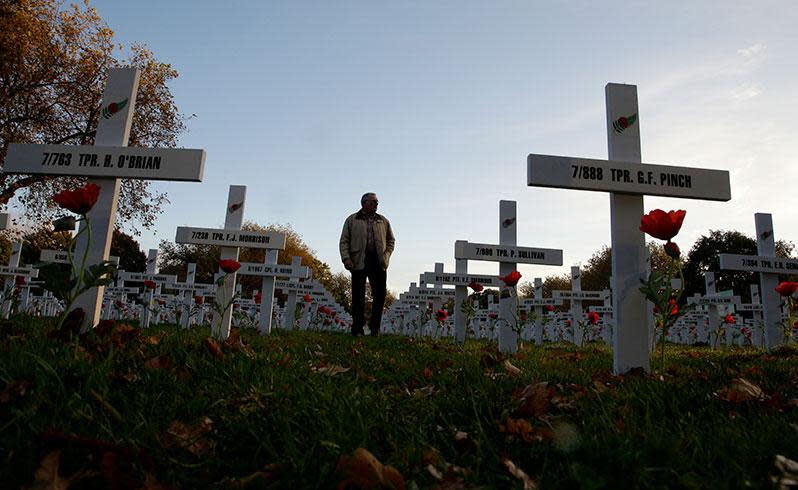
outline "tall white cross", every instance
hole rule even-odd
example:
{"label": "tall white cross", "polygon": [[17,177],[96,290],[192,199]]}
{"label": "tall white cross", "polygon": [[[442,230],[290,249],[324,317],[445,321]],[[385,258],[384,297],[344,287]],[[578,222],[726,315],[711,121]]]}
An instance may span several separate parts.
{"label": "tall white cross", "polygon": [[[205,155],[204,150],[139,148],[127,147],[133,117],[140,73],[136,68],[115,68],[109,70],[108,79],[103,93],[101,115],[96,133],[94,146],[70,145],[10,144],[3,169],[8,174],[39,174],[89,177],[89,181],[101,187],[98,201],[88,214],[91,224],[91,244],[86,233],[80,234],[74,253],[80,257],[88,247],[87,264],[94,265],[108,260],[117,207],[121,179],[202,181]],[[104,286],[88,290],[77,299],[73,308],[81,308],[86,315],[83,326],[84,331],[90,329],[100,320]]]}
{"label": "tall white cross", "polygon": [[645,296],[640,292],[640,281],[646,277],[645,236],[639,228],[644,211],[643,201],[644,195],[651,195],[725,201],[731,198],[728,171],[659,165],[642,164],[641,154],[637,92],[635,85],[607,84],[605,90],[609,160],[602,160],[529,154],[528,159],[528,186],[535,186],[610,192],[612,269],[615,285],[613,292],[616,326],[613,344],[613,369],[616,374],[622,374],[634,368],[650,369],[648,333]]}
{"label": "tall white cross", "polygon": [[798,271],[798,260],[781,258],[776,256],[774,231],[771,214],[763,213],[755,213],[755,223],[757,238],[757,256],[750,256],[731,254],[720,254],[720,268],[724,270],[734,270],[759,272],[761,291],[761,298],[764,317],[764,341],[766,349],[773,349],[784,344],[784,331],[781,327],[782,317],[781,307],[783,302],[775,290],[779,282],[778,274],[793,275]]}

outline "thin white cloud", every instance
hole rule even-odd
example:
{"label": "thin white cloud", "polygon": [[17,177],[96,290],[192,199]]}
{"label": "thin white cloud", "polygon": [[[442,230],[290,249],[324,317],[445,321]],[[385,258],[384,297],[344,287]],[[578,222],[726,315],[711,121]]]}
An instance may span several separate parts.
{"label": "thin white cloud", "polygon": [[749,47],[740,49],[737,50],[737,53],[745,57],[753,57],[758,55],[764,52],[766,48],[766,46],[760,43],[758,43]]}

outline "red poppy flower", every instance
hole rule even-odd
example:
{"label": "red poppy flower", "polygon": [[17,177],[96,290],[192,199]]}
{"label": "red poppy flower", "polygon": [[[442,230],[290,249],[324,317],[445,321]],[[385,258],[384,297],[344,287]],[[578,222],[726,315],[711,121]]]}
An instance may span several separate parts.
{"label": "red poppy flower", "polygon": [[506,286],[511,287],[515,286],[519,281],[521,277],[521,273],[517,271],[513,271],[505,277],[499,277],[505,284]]}
{"label": "red poppy flower", "polygon": [[680,250],[677,244],[673,242],[669,241],[664,245],[664,249],[667,255],[673,259],[678,259],[680,256]]}
{"label": "red poppy flower", "polygon": [[598,323],[600,318],[598,313],[596,312],[589,312],[587,316],[588,321],[591,325],[595,325]]}
{"label": "red poppy flower", "polygon": [[254,300],[255,304],[261,304],[262,300],[262,295],[263,294],[259,293],[254,296]]}
{"label": "red poppy flower", "polygon": [[473,291],[477,293],[481,292],[484,288],[482,284],[478,282],[474,281],[473,281],[467,285],[473,290]]}
{"label": "red poppy flower", "polygon": [[735,320],[732,314],[727,314],[724,318],[724,323],[729,324],[734,324],[735,322]]}
{"label": "red poppy flower", "polygon": [[81,215],[86,215],[92,208],[98,199],[100,191],[100,187],[96,184],[90,183],[83,187],[80,187],[73,190],[65,190],[57,194],[53,198],[54,202],[60,207]]}
{"label": "red poppy flower", "polygon": [[669,241],[678,234],[686,214],[685,210],[672,211],[666,212],[659,209],[655,209],[641,218],[640,230],[658,239]]}
{"label": "red poppy flower", "polygon": [[219,261],[219,266],[225,273],[230,274],[235,272],[242,266],[238,261],[231,259],[225,259]]}
{"label": "red poppy flower", "polygon": [[674,298],[670,298],[668,303],[671,308],[670,315],[674,316],[678,315],[678,311],[679,311],[677,302]]}
{"label": "red poppy flower", "polygon": [[774,290],[781,296],[792,296],[798,289],[798,282],[781,282]]}
{"label": "red poppy flower", "polygon": [[156,283],[150,280],[146,280],[142,283],[144,283],[145,288],[150,289],[155,289],[156,287]]}
{"label": "red poppy flower", "polygon": [[436,318],[438,322],[442,322],[446,320],[448,317],[448,313],[445,309],[441,309],[436,312]]}
{"label": "red poppy flower", "polygon": [[546,305],[546,307],[545,307],[547,312],[553,312],[555,309],[553,305]]}
{"label": "red poppy flower", "polygon": [[198,305],[203,305],[204,303],[204,297],[202,296],[195,296],[194,299],[195,304]]}
{"label": "red poppy flower", "polygon": [[304,294],[303,298],[304,302],[309,303],[312,301],[311,296],[308,294]]}

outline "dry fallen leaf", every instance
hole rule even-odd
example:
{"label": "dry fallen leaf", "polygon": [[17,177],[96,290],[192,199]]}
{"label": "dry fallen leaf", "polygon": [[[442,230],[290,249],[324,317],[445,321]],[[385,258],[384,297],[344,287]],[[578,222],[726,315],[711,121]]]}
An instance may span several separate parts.
{"label": "dry fallen leaf", "polygon": [[555,392],[554,388],[549,387],[547,381],[535,384],[530,384],[514,394],[515,398],[521,400],[521,404],[518,410],[519,414],[523,416],[539,417],[544,415],[550,410],[552,405],[551,400]]}
{"label": "dry fallen leaf", "polygon": [[267,485],[276,481],[279,476],[279,472],[283,469],[283,465],[278,463],[272,463],[263,468],[262,470],[256,471],[249,475],[229,481],[227,486],[231,488],[250,488],[253,483],[259,484],[260,486]]}
{"label": "dry fallen leaf", "polygon": [[505,360],[503,365],[508,374],[512,376],[516,376],[521,374],[521,369],[513,365],[509,360]]}
{"label": "dry fallen leaf", "polygon": [[224,359],[225,357],[224,353],[222,352],[221,347],[218,342],[214,339],[210,337],[206,337],[203,341],[203,343],[210,353],[215,357],[219,359]]}
{"label": "dry fallen leaf", "polygon": [[60,451],[53,451],[45,456],[40,463],[39,467],[34,471],[34,481],[31,490],[66,490],[74,482],[87,477],[97,474],[89,471],[80,471],[67,478],[61,477],[59,473],[60,457]]}
{"label": "dry fallen leaf", "polygon": [[771,482],[780,490],[792,489],[798,487],[798,462],[792,460],[781,455],[776,455],[774,464],[778,473],[778,475],[770,477]]}
{"label": "dry fallen leaf", "polygon": [[161,355],[152,358],[148,360],[144,363],[145,368],[150,369],[170,369],[171,365],[171,361],[167,355]]}
{"label": "dry fallen leaf", "polygon": [[157,336],[147,336],[142,339],[144,343],[151,345],[158,345],[160,342],[160,338]]}
{"label": "dry fallen leaf", "polygon": [[518,437],[527,443],[548,441],[552,439],[553,435],[552,431],[548,428],[536,427],[531,424],[527,421],[523,419],[515,419],[507,417],[504,422],[499,424],[499,432]]}
{"label": "dry fallen leaf", "polygon": [[533,480],[522,469],[515,465],[511,460],[507,458],[503,458],[502,462],[511,474],[522,482],[524,490],[533,490],[537,488],[537,487]]}
{"label": "dry fallen leaf", "polygon": [[404,490],[405,486],[404,479],[400,473],[394,468],[380,463],[374,455],[364,448],[357,448],[351,457],[343,456],[339,459],[337,470],[346,478],[338,484],[337,489],[342,490],[354,485],[362,489],[383,489]]}
{"label": "dry fallen leaf", "polygon": [[45,456],[40,463],[34,474],[35,481],[31,489],[50,489],[55,490],[68,489],[71,480],[62,478],[59,474],[60,451],[54,451]]}
{"label": "dry fallen leaf", "polygon": [[164,437],[165,446],[177,445],[179,447],[183,448],[197,456],[203,456],[214,446],[214,442],[205,436],[212,429],[213,421],[208,417],[203,417],[196,425],[192,427],[180,421],[173,421],[168,428]]}
{"label": "dry fallen leaf", "polygon": [[427,367],[425,367],[422,372],[422,376],[426,379],[430,379],[433,375],[433,372]]}
{"label": "dry fallen leaf", "polygon": [[170,490],[174,487],[158,482],[157,479],[151,474],[146,472],[145,480],[140,490]]}
{"label": "dry fallen leaf", "polygon": [[718,396],[722,399],[734,403],[741,403],[756,400],[764,400],[766,396],[763,390],[755,384],[743,378],[735,378],[728,387],[722,389],[718,392]]}
{"label": "dry fallen leaf", "polygon": [[326,375],[330,377],[343,373],[347,372],[352,368],[346,368],[336,365],[331,366],[325,366],[314,368],[315,373]]}

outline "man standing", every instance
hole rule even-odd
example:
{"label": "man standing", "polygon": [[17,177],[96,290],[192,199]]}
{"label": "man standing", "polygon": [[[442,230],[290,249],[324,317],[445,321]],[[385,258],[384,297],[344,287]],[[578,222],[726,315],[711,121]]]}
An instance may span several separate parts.
{"label": "man standing", "polygon": [[389,221],[384,216],[377,214],[378,200],[376,193],[366,193],[361,198],[361,209],[347,218],[343,226],[339,244],[342,262],[352,275],[352,336],[364,334],[365,287],[367,278],[371,287],[373,303],[369,326],[372,336],[378,336],[386,293],[386,273],[391,255],[394,249],[395,241]]}

